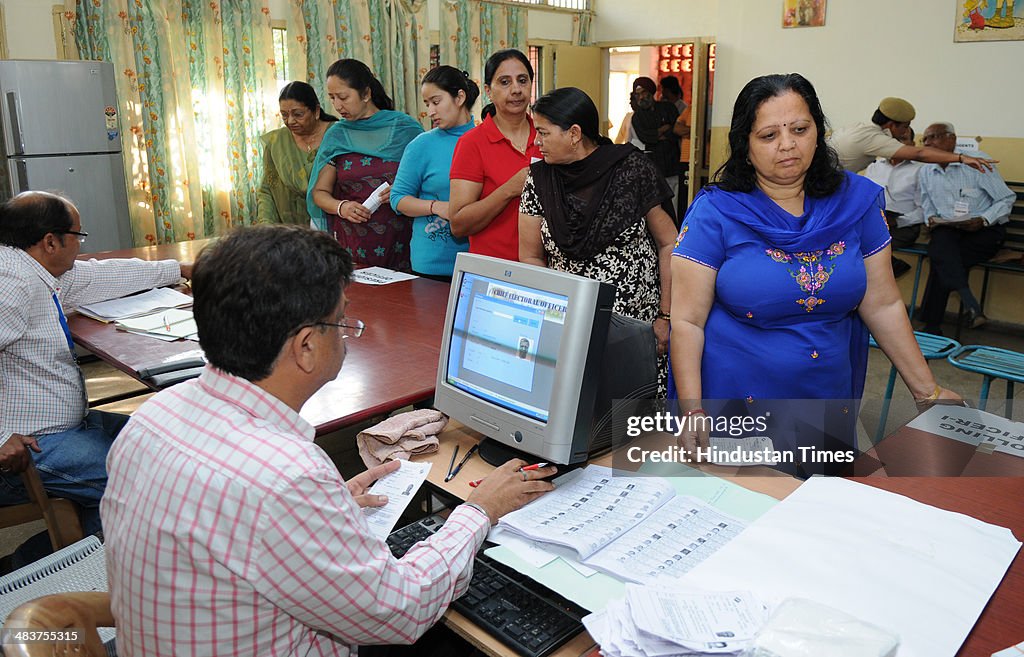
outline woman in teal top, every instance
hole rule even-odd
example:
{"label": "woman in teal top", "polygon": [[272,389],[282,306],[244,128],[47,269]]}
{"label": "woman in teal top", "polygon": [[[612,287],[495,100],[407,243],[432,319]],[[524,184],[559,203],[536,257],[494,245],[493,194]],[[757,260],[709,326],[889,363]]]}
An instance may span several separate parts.
{"label": "woman in teal top", "polygon": [[479,94],[479,88],[464,72],[450,66],[438,66],[427,73],[422,82],[421,93],[433,126],[432,130],[416,137],[406,148],[391,192],[390,203],[397,213],[414,218],[411,242],[412,270],[418,274],[451,280],[456,254],[469,249],[468,238],[457,238],[452,235],[449,223],[449,173],[456,143],[459,137],[474,127],[470,111]]}

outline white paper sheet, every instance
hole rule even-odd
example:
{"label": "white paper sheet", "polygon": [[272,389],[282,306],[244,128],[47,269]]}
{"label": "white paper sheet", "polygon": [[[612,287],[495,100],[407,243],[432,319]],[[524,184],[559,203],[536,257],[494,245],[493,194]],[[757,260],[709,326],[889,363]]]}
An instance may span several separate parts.
{"label": "white paper sheet", "polygon": [[640,632],[640,636],[651,635],[699,652],[714,654],[736,652],[746,648],[766,621],[768,614],[763,604],[752,594],[746,591],[692,592],[645,586],[627,585],[627,601],[632,621]]}
{"label": "white paper sheet", "polygon": [[386,190],[390,189],[390,184],[385,181],[372,192],[363,203],[363,204],[369,211],[371,215],[382,205],[382,196]]}
{"label": "white paper sheet", "polygon": [[192,297],[171,288],[164,287],[154,289],[128,297],[80,306],[76,310],[82,314],[105,322],[148,314],[158,310],[184,307],[192,304]]}
{"label": "white paper sheet", "polygon": [[956,653],[1021,546],[1010,531],[964,515],[945,511],[870,486],[838,478],[813,477],[681,579],[684,584],[713,589],[749,589],[766,601],[779,601],[787,597],[802,597],[833,607],[898,634],[901,638],[900,657],[931,657]]}
{"label": "white paper sheet", "polygon": [[411,462],[402,460],[400,469],[375,482],[369,489],[369,493],[388,496],[388,502],[384,507],[363,508],[363,513],[372,532],[382,538],[386,538],[394,528],[401,515],[407,507],[429,473],[431,466],[430,462]]}
{"label": "white paper sheet", "polygon": [[396,271],[382,267],[375,266],[356,270],[353,272],[352,279],[354,282],[372,285],[384,285],[392,283],[415,279],[416,275]]}
{"label": "white paper sheet", "polygon": [[959,406],[935,405],[911,421],[907,426],[954,440],[977,446],[983,443],[990,443],[993,451],[1024,457],[1024,423],[1016,422],[997,415],[976,409]]}

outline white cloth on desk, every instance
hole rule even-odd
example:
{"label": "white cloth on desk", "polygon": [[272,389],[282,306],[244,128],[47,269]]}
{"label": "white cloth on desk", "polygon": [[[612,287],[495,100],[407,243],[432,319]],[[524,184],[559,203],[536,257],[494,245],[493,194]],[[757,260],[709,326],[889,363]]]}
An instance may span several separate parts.
{"label": "white cloth on desk", "polygon": [[153,287],[173,284],[180,280],[180,266],[175,260],[149,262],[136,259],[122,259],[79,261],[67,272],[57,279],[23,249],[0,245],[0,445],[13,433],[35,435],[54,433],[70,429],[81,423],[87,412],[87,398],[80,370],[69,348],[52,295],[56,294],[66,313],[81,305],[118,297]]}
{"label": "white cloth on desk", "polygon": [[435,536],[409,550],[403,560],[393,558],[383,539],[372,536],[362,513],[333,463],[313,441],[314,429],[287,405],[252,383],[207,366],[201,377],[162,391],[140,407],[112,447],[108,459],[109,481],[102,505],[112,606],[118,629],[118,654],[157,657],[175,655],[350,655],[354,645],[411,642],[438,620],[450,601],[468,589],[474,555],[490,528],[486,515],[466,505],[458,506]]}

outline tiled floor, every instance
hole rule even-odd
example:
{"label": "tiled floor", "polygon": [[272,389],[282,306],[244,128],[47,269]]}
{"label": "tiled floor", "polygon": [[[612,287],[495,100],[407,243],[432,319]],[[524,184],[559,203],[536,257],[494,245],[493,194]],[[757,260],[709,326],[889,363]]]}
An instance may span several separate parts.
{"label": "tiled floor", "polygon": [[[98,406],[103,410],[129,414],[152,395],[141,384],[101,362],[97,361],[83,365],[91,400],[106,399],[127,392],[138,392],[139,396]],[[869,364],[861,415],[864,437],[875,436],[882,399],[888,379],[890,366],[888,359],[878,349],[871,349],[869,359]],[[318,443],[336,463],[344,476],[351,477],[363,468],[355,448],[355,435],[363,426],[358,426],[317,438]],[[984,344],[1024,352],[1024,331],[1019,327],[987,326],[978,330],[964,330],[960,340],[962,344]],[[936,378],[942,386],[958,392],[968,399],[976,402],[982,380],[982,376],[957,369],[944,360],[930,361]],[[910,420],[915,415],[915,409],[906,387],[898,378],[887,422],[889,432]],[[16,528],[0,530],[0,555],[8,554],[26,538],[44,529],[41,521]],[[1003,381],[992,385],[988,411],[1002,413],[1005,390]],[[1014,420],[1024,421],[1024,385],[1017,387],[1015,394]],[[946,325],[947,335],[953,335],[953,326]]]}

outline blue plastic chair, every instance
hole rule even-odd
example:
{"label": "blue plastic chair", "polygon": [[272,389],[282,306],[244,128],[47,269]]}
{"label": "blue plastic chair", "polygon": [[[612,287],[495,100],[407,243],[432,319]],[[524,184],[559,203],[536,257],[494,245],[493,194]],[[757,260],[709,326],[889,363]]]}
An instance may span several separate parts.
{"label": "blue plastic chair", "polygon": [[[962,346],[956,340],[946,337],[915,331],[914,334],[922,354],[926,360],[931,360],[949,357]],[[877,445],[885,436],[885,430],[897,373],[895,366],[891,366],[889,378],[880,413],[880,417],[874,440]],[[870,346],[875,348],[879,347],[872,335],[870,342]]]}
{"label": "blue plastic chair", "polygon": [[1006,380],[1006,400],[1005,417],[1012,418],[1014,383],[1024,383],[1024,353],[1016,352],[1000,348],[980,345],[964,345],[948,356],[948,360],[953,366],[963,370],[979,373],[984,376],[979,398],[979,409],[985,410],[992,380],[998,378]]}

